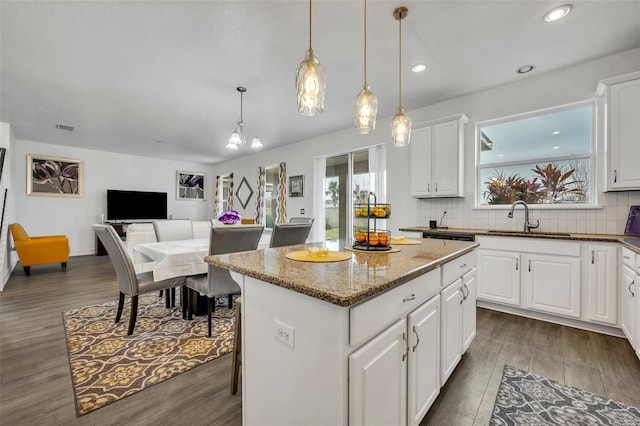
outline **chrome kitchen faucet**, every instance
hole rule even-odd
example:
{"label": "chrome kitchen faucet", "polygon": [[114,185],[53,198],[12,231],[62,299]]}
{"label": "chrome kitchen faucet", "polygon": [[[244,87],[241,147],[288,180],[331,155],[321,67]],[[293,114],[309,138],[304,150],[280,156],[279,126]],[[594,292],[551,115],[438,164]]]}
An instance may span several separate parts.
{"label": "chrome kitchen faucet", "polygon": [[521,200],[519,200],[514,202],[512,206],[510,211],[507,216],[509,218],[513,218],[514,209],[519,204],[524,206],[525,212],[524,232],[529,232],[533,229],[539,228],[539,220],[536,220],[536,224],[534,225],[529,222],[529,209],[527,203]]}

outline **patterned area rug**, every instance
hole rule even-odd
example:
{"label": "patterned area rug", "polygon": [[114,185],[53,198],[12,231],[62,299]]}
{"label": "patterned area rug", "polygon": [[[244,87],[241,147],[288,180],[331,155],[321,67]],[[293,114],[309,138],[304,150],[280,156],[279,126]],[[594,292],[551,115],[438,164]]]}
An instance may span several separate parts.
{"label": "patterned area rug", "polygon": [[640,425],[640,409],[630,406],[572,387],[560,384],[552,380],[510,367],[505,365],[501,382],[496,399],[490,424],[497,425]]}
{"label": "patterned area rug", "polygon": [[233,341],[233,310],[218,307],[214,313],[212,338],[207,337],[207,316],[196,317],[191,321],[183,320],[181,308],[166,309],[163,298],[151,294],[140,296],[137,321],[133,335],[127,336],[130,303],[127,297],[120,324],[114,324],[117,302],[111,302],[63,312],[73,385],[75,394],[77,417],[114,402],[231,352]]}

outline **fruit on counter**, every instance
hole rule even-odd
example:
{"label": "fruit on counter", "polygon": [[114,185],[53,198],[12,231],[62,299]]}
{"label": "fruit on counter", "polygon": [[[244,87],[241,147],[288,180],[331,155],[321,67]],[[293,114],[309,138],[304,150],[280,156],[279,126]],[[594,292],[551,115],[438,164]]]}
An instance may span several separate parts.
{"label": "fruit on counter", "polygon": [[355,238],[358,243],[365,243],[367,239],[366,233],[361,231],[357,231],[355,234]]}
{"label": "fruit on counter", "polygon": [[374,232],[369,232],[368,239],[368,244],[371,246],[377,246],[379,243],[378,233]]}
{"label": "fruit on counter", "polygon": [[378,240],[380,245],[382,246],[386,246],[388,242],[387,233],[383,232],[379,232],[381,233],[378,233]]}

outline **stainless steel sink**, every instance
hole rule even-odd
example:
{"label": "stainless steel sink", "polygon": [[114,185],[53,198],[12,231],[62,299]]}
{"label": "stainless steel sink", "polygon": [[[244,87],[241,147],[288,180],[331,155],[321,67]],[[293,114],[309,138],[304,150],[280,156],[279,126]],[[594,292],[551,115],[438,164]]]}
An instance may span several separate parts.
{"label": "stainless steel sink", "polygon": [[537,231],[523,232],[525,231],[502,230],[488,230],[488,234],[498,234],[520,236],[550,236],[565,237],[569,237],[570,235],[569,233],[551,232]]}

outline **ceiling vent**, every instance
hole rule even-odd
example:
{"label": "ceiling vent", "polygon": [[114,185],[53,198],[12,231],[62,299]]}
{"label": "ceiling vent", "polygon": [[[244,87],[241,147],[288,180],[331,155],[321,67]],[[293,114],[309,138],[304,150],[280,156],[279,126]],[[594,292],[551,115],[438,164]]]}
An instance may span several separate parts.
{"label": "ceiling vent", "polygon": [[56,124],[56,129],[69,131],[73,131],[74,129],[74,127],[72,126],[61,124]]}

